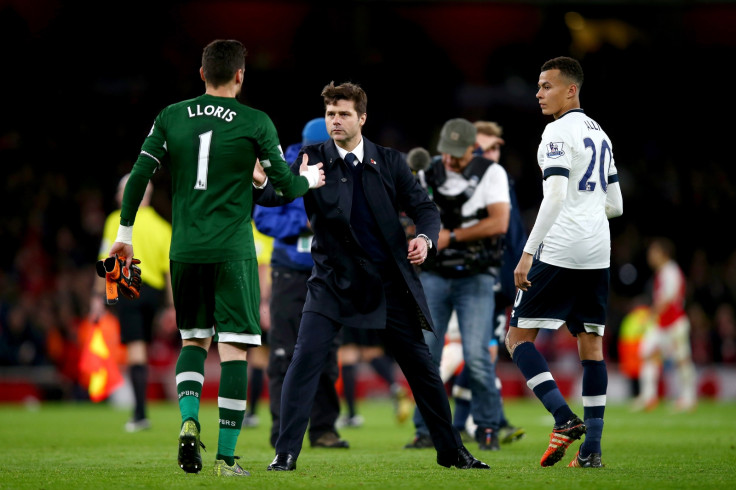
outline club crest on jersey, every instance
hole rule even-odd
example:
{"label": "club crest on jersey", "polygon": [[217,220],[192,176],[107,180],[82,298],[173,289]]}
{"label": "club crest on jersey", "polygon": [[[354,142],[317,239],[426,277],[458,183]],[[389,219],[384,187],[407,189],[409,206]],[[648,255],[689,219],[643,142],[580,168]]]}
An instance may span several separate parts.
{"label": "club crest on jersey", "polygon": [[551,142],[547,144],[547,152],[546,154],[548,158],[553,159],[561,157],[565,154],[563,148],[564,142]]}

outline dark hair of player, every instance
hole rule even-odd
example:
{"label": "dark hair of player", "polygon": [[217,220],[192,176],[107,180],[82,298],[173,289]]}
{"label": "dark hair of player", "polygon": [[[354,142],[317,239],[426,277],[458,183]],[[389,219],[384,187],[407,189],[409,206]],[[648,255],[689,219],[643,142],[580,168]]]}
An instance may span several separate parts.
{"label": "dark hair of player", "polygon": [[204,48],[202,58],[202,64],[205,80],[215,88],[225,84],[231,81],[238,69],[244,69],[245,63],[246,50],[242,44],[236,40],[215,40],[210,43]]}
{"label": "dark hair of player", "polygon": [[551,59],[544,63],[541,68],[542,72],[554,69],[558,69],[561,75],[572,82],[577,85],[578,89],[580,89],[583,83],[584,77],[583,70],[579,62],[575,59],[563,56]]}

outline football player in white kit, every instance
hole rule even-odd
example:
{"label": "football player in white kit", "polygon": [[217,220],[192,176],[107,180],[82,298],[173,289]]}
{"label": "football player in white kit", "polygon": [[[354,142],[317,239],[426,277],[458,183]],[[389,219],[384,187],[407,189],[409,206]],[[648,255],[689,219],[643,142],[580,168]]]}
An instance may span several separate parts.
{"label": "football player in white kit", "polygon": [[[560,56],[544,63],[539,76],[537,97],[543,114],[553,116],[555,120],[546,126],[538,152],[538,161],[543,177],[543,197],[535,223],[514,273],[517,292],[506,341],[509,352],[535,394],[556,420],[549,445],[540,462],[545,467],[554,465],[562,458],[569,445],[586,434],[585,440],[569,467],[601,467],[601,438],[608,380],[602,345],[607,310],[610,276],[610,235],[608,219],[622,215],[623,203],[610,140],[599,124],[581,110],[579,94],[583,79],[582,68],[577,60]],[[534,342],[540,329],[558,329],[564,324],[576,338],[583,371],[582,393],[584,412],[583,420],[573,413],[561,393],[544,358],[536,348]]]}

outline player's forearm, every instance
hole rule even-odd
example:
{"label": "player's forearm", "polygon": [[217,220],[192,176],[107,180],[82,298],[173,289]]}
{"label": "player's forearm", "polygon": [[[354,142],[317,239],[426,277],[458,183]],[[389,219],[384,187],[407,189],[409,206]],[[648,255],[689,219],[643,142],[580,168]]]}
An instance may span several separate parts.
{"label": "player's forearm", "polygon": [[121,209],[121,225],[126,226],[132,226],[134,222],[137,211],[145,192],[147,185],[157,166],[153,161],[153,165],[149,164],[144,157],[140,157],[136,163],[126,184]]}
{"label": "player's forearm", "polygon": [[537,250],[559,215],[562,209],[566,196],[566,192],[568,179],[561,176],[550,176],[546,193],[541,203],[537,218],[524,248],[524,252],[533,255]]}
{"label": "player's forearm", "polygon": [[306,177],[294,174],[289,168],[283,160],[272,164],[266,160],[261,162],[269,179],[269,183],[273,185],[286,199],[292,200],[305,194],[309,189],[309,183]]}
{"label": "player's forearm", "polygon": [[620,186],[617,181],[614,183],[610,183],[607,190],[605,210],[607,218],[610,219],[621,216],[623,213],[623,200]]}

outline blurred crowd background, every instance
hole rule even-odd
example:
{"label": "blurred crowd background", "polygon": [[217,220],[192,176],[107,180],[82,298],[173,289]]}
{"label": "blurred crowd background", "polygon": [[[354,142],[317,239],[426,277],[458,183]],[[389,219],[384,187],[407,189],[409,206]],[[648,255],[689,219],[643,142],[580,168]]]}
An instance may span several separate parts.
{"label": "blurred crowd background", "polygon": [[[504,129],[503,164],[515,181],[521,208],[530,229],[542,197],[536,151],[546,120],[535,103],[536,84],[541,64],[552,56],[567,55],[579,58],[587,76],[581,92],[582,106],[610,135],[624,195],[624,216],[612,221],[612,293],[606,339],[608,362],[618,361],[616,342],[621,319],[636,306],[650,301],[651,273],[644,258],[648,237],[669,236],[677,244],[677,259],[687,276],[694,360],[698,366],[736,365],[736,253],[729,226],[736,203],[736,167],[731,163],[732,97],[724,91],[736,56],[736,3],[696,1],[509,1],[505,2],[363,1],[338,3],[205,1],[100,3],[0,0],[0,45],[4,68],[0,83],[4,97],[0,111],[0,177],[2,181],[0,241],[0,378],[18,367],[45,366],[67,381],[46,393],[49,398],[76,397],[80,324],[87,313],[105,216],[115,208],[114,196],[119,177],[129,172],[156,114],[166,105],[204,92],[198,73],[203,45],[215,38],[236,38],[249,48],[242,101],[271,115],[284,146],[299,141],[304,123],[322,113],[321,88],[332,80],[358,82],[368,93],[368,119],[363,133],[374,142],[406,151],[421,145],[434,154],[440,127],[450,117],[497,121]],[[178,341],[175,326],[162,323],[151,355],[152,363],[170,363]],[[165,169],[155,176],[154,208],[170,220],[169,177]],[[550,336],[545,356],[551,360],[575,349],[574,341]]]}

